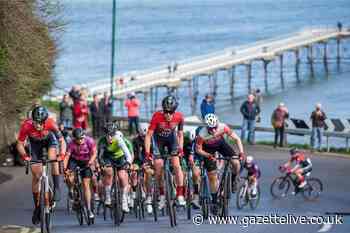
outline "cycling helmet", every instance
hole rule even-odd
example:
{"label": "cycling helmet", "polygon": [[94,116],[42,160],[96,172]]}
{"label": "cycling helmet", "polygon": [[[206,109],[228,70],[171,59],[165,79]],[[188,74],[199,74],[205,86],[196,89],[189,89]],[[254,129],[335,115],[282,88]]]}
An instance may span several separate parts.
{"label": "cycling helmet", "polygon": [[196,133],[193,131],[190,132],[190,138],[192,142],[195,138],[196,136]]}
{"label": "cycling helmet", "polygon": [[208,113],[210,114],[205,115],[205,120],[204,118],[206,125],[207,123],[207,127],[212,128],[213,128],[217,127],[218,123],[218,119],[216,115],[212,113]]}
{"label": "cycling helmet", "polygon": [[118,129],[118,127],[116,123],[111,122],[107,122],[105,125],[104,130],[105,134],[110,136],[114,136],[116,133]]}
{"label": "cycling helmet", "polygon": [[247,156],[246,159],[246,165],[250,166],[252,163],[254,159],[253,156]]}
{"label": "cycling helmet", "polygon": [[164,112],[171,112],[171,113],[175,112],[178,106],[178,103],[175,97],[171,95],[169,95],[165,97],[162,101],[162,108]]}
{"label": "cycling helmet", "polygon": [[32,120],[35,122],[40,123],[44,123],[47,119],[49,114],[47,108],[42,106],[39,106],[35,107],[32,111]]}
{"label": "cycling helmet", "polygon": [[84,138],[85,136],[85,131],[81,128],[75,128],[72,133],[72,135],[75,140],[79,140]]}
{"label": "cycling helmet", "polygon": [[299,152],[300,151],[296,148],[291,148],[293,149],[289,149],[291,150],[289,151],[291,156],[293,156]]}

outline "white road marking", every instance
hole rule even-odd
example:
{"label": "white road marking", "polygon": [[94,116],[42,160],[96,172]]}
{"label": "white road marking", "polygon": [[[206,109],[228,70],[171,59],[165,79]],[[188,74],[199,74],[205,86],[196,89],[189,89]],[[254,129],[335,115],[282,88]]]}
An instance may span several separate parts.
{"label": "white road marking", "polygon": [[20,233],[29,233],[30,229],[31,228],[24,227],[22,228],[21,229]]}
{"label": "white road marking", "polygon": [[323,224],[322,227],[317,231],[320,232],[327,232],[332,228],[332,224],[326,223],[327,224]]}

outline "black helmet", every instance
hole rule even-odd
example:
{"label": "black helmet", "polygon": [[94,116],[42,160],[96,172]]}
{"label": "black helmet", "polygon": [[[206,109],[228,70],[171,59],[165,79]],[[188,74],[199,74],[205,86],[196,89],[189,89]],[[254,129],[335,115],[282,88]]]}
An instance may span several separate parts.
{"label": "black helmet", "polygon": [[72,132],[72,134],[73,138],[77,140],[81,139],[85,137],[85,131],[81,128],[75,128]]}
{"label": "black helmet", "polygon": [[114,136],[116,132],[118,129],[118,127],[116,123],[111,122],[107,122],[104,127],[104,131],[106,135],[113,136]]}
{"label": "black helmet", "polygon": [[178,106],[178,103],[175,97],[171,95],[169,95],[165,97],[162,101],[162,107],[164,112],[175,112]]}
{"label": "black helmet", "polygon": [[32,120],[35,122],[42,123],[46,121],[48,117],[48,111],[46,107],[40,106],[35,107],[32,111]]}

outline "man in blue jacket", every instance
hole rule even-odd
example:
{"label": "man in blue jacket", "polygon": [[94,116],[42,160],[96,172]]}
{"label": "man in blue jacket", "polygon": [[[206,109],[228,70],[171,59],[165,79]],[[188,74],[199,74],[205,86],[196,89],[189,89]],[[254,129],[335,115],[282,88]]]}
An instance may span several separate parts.
{"label": "man in blue jacket", "polygon": [[255,124],[256,118],[259,114],[260,112],[260,108],[256,103],[254,100],[255,99],[254,95],[250,94],[249,96],[248,94],[248,99],[242,104],[240,110],[243,116],[243,123],[241,133],[241,141],[245,140],[245,132],[248,131],[248,143],[253,144],[255,143]]}
{"label": "man in blue jacket", "polygon": [[202,120],[205,116],[206,115],[210,113],[215,113],[215,109],[213,96],[210,94],[206,94],[206,95],[202,102],[200,107],[201,109]]}

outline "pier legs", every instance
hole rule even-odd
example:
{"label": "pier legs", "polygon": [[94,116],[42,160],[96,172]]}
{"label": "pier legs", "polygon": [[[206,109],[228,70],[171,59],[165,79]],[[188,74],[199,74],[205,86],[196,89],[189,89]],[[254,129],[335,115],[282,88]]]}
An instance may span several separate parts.
{"label": "pier legs", "polygon": [[337,68],[339,72],[340,68],[340,58],[341,60],[340,55],[340,41],[341,43],[340,38],[337,38],[337,59],[336,57],[337,61]]}
{"label": "pier legs", "polygon": [[209,74],[208,77],[209,87],[209,91],[212,95],[214,91],[212,90],[214,89],[213,86],[213,74]]}
{"label": "pier legs", "polygon": [[190,102],[191,115],[194,115],[195,113],[195,108],[193,95],[192,80],[188,80],[188,90],[189,94]]}
{"label": "pier legs", "polygon": [[235,83],[235,66],[233,66],[232,69],[229,70],[231,74],[230,77],[231,75],[230,80],[230,89],[231,103],[235,102],[234,101],[234,97],[235,93],[234,89]]}
{"label": "pier legs", "polygon": [[193,100],[192,98],[193,105],[193,109],[192,109],[195,115],[196,112],[198,100],[199,91],[198,88],[198,77],[194,77],[192,81],[193,81]]}
{"label": "pier legs", "polygon": [[283,68],[284,64],[283,63],[284,58],[283,60],[284,57],[283,54],[281,54],[279,55],[280,65],[280,74],[281,88],[284,89],[285,87],[284,81]]}
{"label": "pier legs", "polygon": [[148,97],[149,93],[148,92],[144,92],[144,98],[145,112],[147,114],[145,114],[148,119],[150,116],[149,106],[148,101]]}
{"label": "pier legs", "polygon": [[269,60],[263,60],[264,72],[264,81],[265,89],[265,93],[268,93],[268,69],[267,71],[268,65],[270,62]]}
{"label": "pier legs", "polygon": [[313,63],[314,65],[313,51],[313,47],[311,44],[308,48],[308,50],[307,59],[310,67],[310,71],[311,77],[314,77],[314,67]]}
{"label": "pier legs", "polygon": [[155,87],[154,100],[154,110],[156,111],[158,107],[158,86]]}
{"label": "pier legs", "polygon": [[324,44],[323,42],[324,47],[323,56],[323,60],[326,74],[330,73],[329,72],[328,65],[328,60],[327,62],[328,58],[328,45],[326,41]]}
{"label": "pier legs", "polygon": [[297,82],[300,82],[299,72],[300,68],[300,56],[299,56],[300,54],[298,49],[296,50],[295,51],[295,59],[296,61],[295,66],[295,70]]}
{"label": "pier legs", "polygon": [[217,84],[218,78],[218,72],[214,72],[216,73],[213,73],[213,93],[214,99],[217,95],[218,83]]}
{"label": "pier legs", "polygon": [[252,74],[252,67],[251,63],[250,63],[246,65],[247,72],[248,84],[248,94],[252,93],[251,92],[251,88]]}

